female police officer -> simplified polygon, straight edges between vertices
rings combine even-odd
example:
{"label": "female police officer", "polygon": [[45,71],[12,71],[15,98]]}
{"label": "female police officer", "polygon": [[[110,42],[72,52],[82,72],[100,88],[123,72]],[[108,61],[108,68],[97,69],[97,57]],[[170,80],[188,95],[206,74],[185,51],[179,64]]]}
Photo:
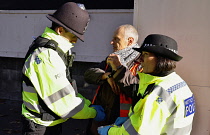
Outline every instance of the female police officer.
{"label": "female police officer", "polygon": [[[138,73],[138,78],[131,75],[128,70],[124,67],[117,71],[116,75],[120,72],[124,72],[124,76],[116,77],[116,81],[121,82],[127,82],[127,86],[124,85],[124,91],[131,92],[131,89],[129,89],[131,85],[129,82],[134,82],[130,80],[139,79],[139,86],[137,90],[136,94],[133,95],[133,106],[130,108],[129,117],[119,117],[113,125],[98,128],[98,132],[102,135],[109,134],[113,134],[115,135],[120,134],[127,135],[125,134],[138,135],[158,135],[162,134],[173,135],[190,135],[194,115],[195,111],[195,102],[193,94],[186,83],[174,70],[176,67],[176,61],[180,61],[182,57],[178,55],[177,44],[175,40],[167,36],[158,34],[153,34],[146,37],[141,47],[139,48],[133,48],[137,51],[141,53],[140,59],[143,69],[142,73]],[[117,56],[111,54],[108,60],[113,69],[116,70],[121,64]]]}

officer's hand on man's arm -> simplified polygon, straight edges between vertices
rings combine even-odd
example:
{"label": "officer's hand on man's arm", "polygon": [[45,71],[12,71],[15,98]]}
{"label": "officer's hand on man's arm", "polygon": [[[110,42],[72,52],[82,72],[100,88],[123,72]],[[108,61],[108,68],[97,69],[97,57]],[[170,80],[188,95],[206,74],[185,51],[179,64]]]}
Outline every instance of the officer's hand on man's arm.
{"label": "officer's hand on man's arm", "polygon": [[105,115],[103,107],[100,105],[90,105],[90,107],[93,107],[96,111],[96,117],[93,119],[96,121],[101,121],[105,120]]}
{"label": "officer's hand on man's arm", "polygon": [[[97,127],[99,128],[97,129],[99,134],[102,135],[108,135],[108,132],[111,127],[114,127],[112,126],[99,126],[101,127]],[[114,125],[120,126],[129,118],[127,117],[118,117],[115,122]]]}
{"label": "officer's hand on man's arm", "polygon": [[109,129],[113,126],[100,126],[102,127],[98,127],[98,129],[97,129],[99,134],[102,135],[108,135],[108,133]]}
{"label": "officer's hand on man's arm", "polygon": [[114,125],[120,126],[129,118],[127,117],[118,117],[115,122]]}

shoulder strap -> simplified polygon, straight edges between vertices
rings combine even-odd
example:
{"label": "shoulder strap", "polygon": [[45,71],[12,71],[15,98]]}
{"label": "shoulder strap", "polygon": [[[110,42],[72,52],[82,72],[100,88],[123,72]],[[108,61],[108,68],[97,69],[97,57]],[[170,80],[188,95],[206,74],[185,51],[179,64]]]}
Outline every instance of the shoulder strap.
{"label": "shoulder strap", "polygon": [[[50,48],[54,50],[56,50],[58,45],[58,43],[56,41],[47,39],[48,38],[44,38],[40,36],[36,38],[33,42],[29,48],[29,49],[26,55],[25,56],[24,63],[25,61],[29,56],[29,55],[33,53],[35,49],[37,49],[39,47],[43,47]],[[49,121],[59,119],[60,117],[50,110],[47,106],[42,100],[38,94],[37,97],[38,95],[38,100],[41,107],[42,107],[41,110],[41,114],[36,114],[38,113],[33,112],[28,109],[27,110],[37,117],[41,118],[42,120]],[[26,77],[23,73],[22,75],[22,79],[26,84],[28,86],[32,86],[33,88],[33,85],[29,79],[30,78]]]}
{"label": "shoulder strap", "polygon": [[155,83],[151,83],[153,84],[148,85],[143,95],[139,94],[137,96],[139,85],[140,84],[134,84],[133,87],[132,102],[132,111],[134,107],[139,100],[142,99],[147,95],[151,93],[154,89]]}
{"label": "shoulder strap", "polygon": [[36,49],[39,47],[43,47],[50,48],[54,50],[56,50],[58,45],[58,43],[56,41],[47,39],[48,38],[44,38],[40,36],[36,38],[33,42],[29,48],[29,49],[25,57],[25,61],[31,53]]}
{"label": "shoulder strap", "polygon": [[[37,49],[39,47],[43,47],[50,48],[54,50],[56,50],[58,45],[58,43],[56,41],[47,39],[48,38],[44,38],[40,36],[38,37],[34,40],[30,46],[28,51],[25,56],[24,61],[25,63],[26,59],[30,56],[29,55],[33,53],[35,49]],[[24,75],[22,75],[22,80],[24,80],[27,86],[33,86],[29,79]]]}
{"label": "shoulder strap", "polygon": [[142,98],[143,98],[149,94],[154,90],[155,83],[151,83],[153,84],[149,84],[146,89],[146,90],[143,95]]}

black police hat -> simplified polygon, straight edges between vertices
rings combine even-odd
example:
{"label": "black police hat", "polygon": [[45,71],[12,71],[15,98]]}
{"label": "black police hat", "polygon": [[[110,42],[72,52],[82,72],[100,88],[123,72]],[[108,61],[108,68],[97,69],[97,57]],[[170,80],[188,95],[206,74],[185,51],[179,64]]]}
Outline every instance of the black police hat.
{"label": "black police hat", "polygon": [[68,2],[63,5],[56,11],[52,14],[48,14],[47,17],[50,20],[65,28],[67,30],[76,36],[82,41],[84,41],[84,34],[89,23],[90,19],[88,12],[84,9],[80,8],[76,3],[72,2]]}
{"label": "black police hat", "polygon": [[184,57],[182,57],[178,55],[178,51],[177,42],[173,39],[170,37],[164,35],[156,34],[151,34],[146,37],[141,47],[139,48],[132,48],[135,50],[139,52],[145,51],[154,53],[163,57],[165,57],[175,61],[179,61]]}

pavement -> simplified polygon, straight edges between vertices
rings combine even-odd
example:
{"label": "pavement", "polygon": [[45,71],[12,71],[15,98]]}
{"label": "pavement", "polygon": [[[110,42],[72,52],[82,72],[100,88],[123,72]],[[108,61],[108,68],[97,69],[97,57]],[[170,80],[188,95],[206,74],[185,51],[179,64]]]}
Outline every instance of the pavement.
{"label": "pavement", "polygon": [[[21,121],[21,107],[22,101],[18,100],[4,99],[0,97],[0,135],[21,135],[21,130],[22,126]],[[63,124],[63,131],[62,135],[86,135],[85,130],[87,126],[88,120],[83,120],[69,119],[68,121]],[[84,96],[89,99],[91,99],[94,93],[94,88],[90,90],[87,90],[87,88],[78,88],[80,89],[79,92]]]}

